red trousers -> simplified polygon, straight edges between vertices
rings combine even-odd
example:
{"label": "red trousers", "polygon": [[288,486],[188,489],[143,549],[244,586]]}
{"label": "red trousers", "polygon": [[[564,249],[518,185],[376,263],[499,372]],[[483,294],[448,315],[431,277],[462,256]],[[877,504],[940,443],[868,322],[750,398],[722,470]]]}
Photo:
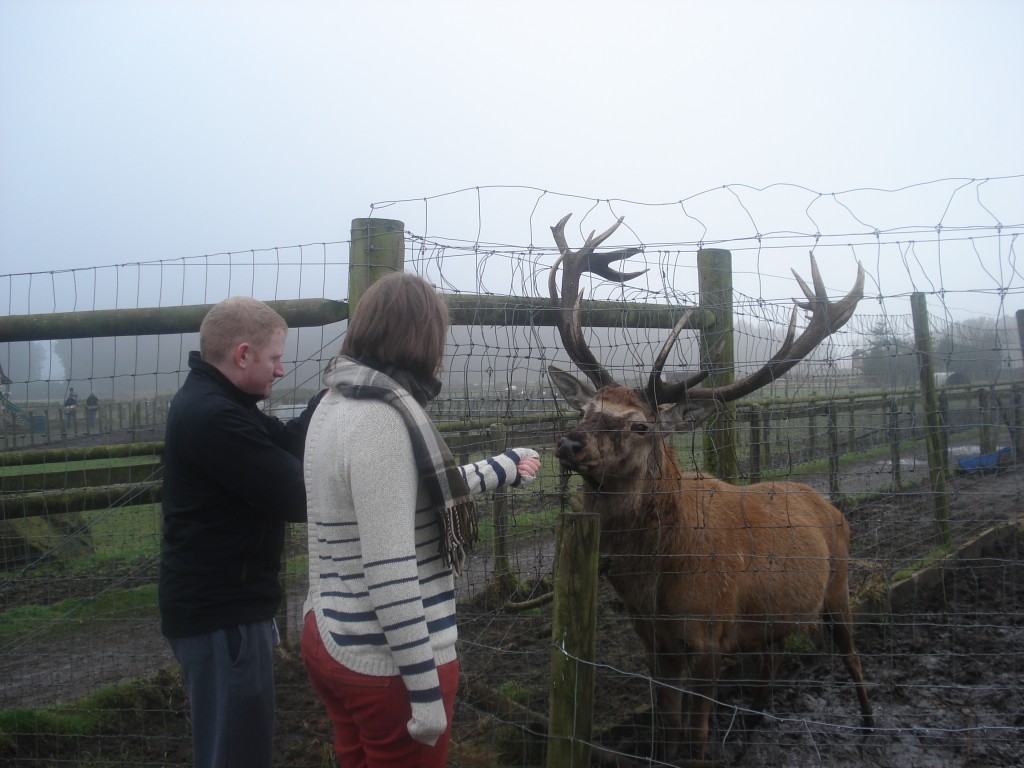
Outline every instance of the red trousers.
{"label": "red trousers", "polygon": [[458,685],[459,664],[456,660],[437,668],[449,727],[433,747],[414,740],[408,733],[407,724],[411,718],[411,705],[402,678],[369,676],[349,670],[330,656],[321,640],[312,611],[306,614],[301,642],[301,656],[311,682],[324,704],[335,730],[335,749],[339,768],[444,768],[447,764],[455,697]]}

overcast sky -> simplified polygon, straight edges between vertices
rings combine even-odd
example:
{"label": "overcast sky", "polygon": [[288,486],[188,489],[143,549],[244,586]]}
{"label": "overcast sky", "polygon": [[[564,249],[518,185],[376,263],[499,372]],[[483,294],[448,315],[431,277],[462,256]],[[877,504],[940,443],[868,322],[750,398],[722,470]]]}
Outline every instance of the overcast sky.
{"label": "overcast sky", "polygon": [[[348,239],[350,219],[369,215],[375,201],[425,198],[468,187],[520,185],[588,197],[665,203],[729,184],[758,187],[786,182],[826,193],[864,187],[892,189],[946,177],[985,178],[1024,174],[1024,4],[1018,0],[875,2],[510,1],[210,2],[0,0],[0,272],[55,270]],[[1022,224],[1024,202],[1019,182],[997,206],[1003,224]],[[839,279],[848,286],[855,267],[846,264]]]}

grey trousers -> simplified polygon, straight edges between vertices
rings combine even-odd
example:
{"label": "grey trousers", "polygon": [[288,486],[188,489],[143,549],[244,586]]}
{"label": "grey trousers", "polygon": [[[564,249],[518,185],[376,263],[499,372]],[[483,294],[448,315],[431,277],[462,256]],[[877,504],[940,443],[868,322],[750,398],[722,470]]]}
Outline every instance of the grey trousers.
{"label": "grey trousers", "polygon": [[273,646],[280,641],[275,622],[268,620],[215,631],[209,634],[169,640],[171,648],[181,667],[190,702],[194,768],[271,768],[273,755],[273,733],[275,713],[275,697],[273,663]]}

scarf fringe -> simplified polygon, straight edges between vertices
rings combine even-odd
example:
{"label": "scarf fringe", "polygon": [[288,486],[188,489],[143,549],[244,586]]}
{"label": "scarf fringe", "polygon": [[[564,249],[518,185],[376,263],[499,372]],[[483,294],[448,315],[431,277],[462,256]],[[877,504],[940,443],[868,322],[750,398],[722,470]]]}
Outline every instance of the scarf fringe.
{"label": "scarf fringe", "polygon": [[471,500],[464,500],[439,511],[438,517],[441,530],[440,554],[445,565],[452,568],[456,575],[461,577],[463,564],[468,552],[479,539],[478,521],[475,503]]}

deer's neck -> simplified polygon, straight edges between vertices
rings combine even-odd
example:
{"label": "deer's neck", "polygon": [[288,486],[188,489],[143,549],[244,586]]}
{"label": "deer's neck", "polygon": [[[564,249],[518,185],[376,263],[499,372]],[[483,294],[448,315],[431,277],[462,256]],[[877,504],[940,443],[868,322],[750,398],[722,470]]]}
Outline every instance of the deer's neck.
{"label": "deer's neck", "polygon": [[672,453],[667,447],[657,457],[657,461],[633,483],[612,490],[587,487],[584,492],[584,504],[587,511],[599,513],[602,527],[601,552],[608,555],[645,553],[655,557],[659,553],[692,551],[692,538],[696,525],[694,505],[688,503],[684,490],[685,480]]}
{"label": "deer's neck", "polygon": [[601,525],[600,546],[606,577],[632,615],[643,616],[656,615],[665,612],[659,602],[662,591],[659,587],[663,575],[677,580],[684,572],[699,570],[702,558],[696,555],[701,545],[698,532],[697,509],[692,493],[673,456],[665,456],[657,473],[628,492],[613,493],[591,490],[584,496],[585,509],[600,513]]}

